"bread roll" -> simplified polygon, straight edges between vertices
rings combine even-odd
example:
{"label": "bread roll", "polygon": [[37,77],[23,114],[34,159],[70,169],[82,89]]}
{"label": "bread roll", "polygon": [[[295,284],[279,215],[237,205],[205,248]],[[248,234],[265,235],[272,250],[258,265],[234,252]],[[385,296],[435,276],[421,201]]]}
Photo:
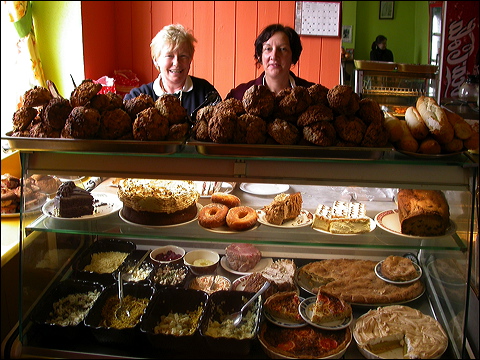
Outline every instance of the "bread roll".
{"label": "bread roll", "polygon": [[415,106],[411,106],[406,109],[405,115],[405,120],[408,126],[413,137],[417,140],[422,140],[426,138],[429,134],[429,130]]}
{"label": "bread roll", "polygon": [[469,150],[472,151],[477,151],[478,153],[479,147],[479,133],[475,131],[474,131],[471,137],[463,141],[464,147]]}
{"label": "bread roll", "polygon": [[422,96],[417,99],[416,107],[430,132],[437,141],[441,144],[446,144],[452,141],[454,136],[454,130],[447,118],[447,116],[443,110],[433,98]]}
{"label": "bread roll", "polygon": [[397,118],[388,113],[386,113],[384,123],[387,130],[388,131],[389,139],[392,143],[399,141],[403,133],[403,130],[400,123],[400,120]]}
{"label": "bread roll", "polygon": [[466,122],[464,118],[457,114],[447,109],[443,109],[446,115],[448,120],[452,126],[454,130],[455,137],[462,140],[466,140],[473,134],[473,130],[469,123]]}
{"label": "bread roll", "polygon": [[451,153],[458,152],[462,151],[464,145],[463,144],[463,140],[456,138],[454,138],[451,142],[442,145],[442,149],[444,153]]}
{"label": "bread roll", "polygon": [[441,152],[441,147],[439,143],[434,139],[430,137],[428,137],[421,141],[421,142],[418,149],[418,153],[427,154],[440,154]]}
{"label": "bread roll", "polygon": [[408,127],[405,120],[400,120],[400,125],[402,129],[402,135],[399,141],[396,142],[396,145],[397,149],[410,152],[417,152],[418,148],[418,143],[416,139],[412,136]]}

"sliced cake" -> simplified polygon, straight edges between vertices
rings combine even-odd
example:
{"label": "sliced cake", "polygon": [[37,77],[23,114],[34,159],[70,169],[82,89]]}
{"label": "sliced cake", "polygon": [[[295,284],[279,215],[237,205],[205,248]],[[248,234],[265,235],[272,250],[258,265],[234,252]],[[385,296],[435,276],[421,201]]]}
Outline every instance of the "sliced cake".
{"label": "sliced cake", "polygon": [[370,218],[366,216],[366,209],[364,204],[355,202],[356,203],[339,201],[335,201],[331,207],[321,204],[317,207],[312,225],[313,228],[317,228],[321,230],[336,234],[356,234],[368,232],[370,231]]}
{"label": "sliced cake", "polygon": [[71,218],[80,217],[86,215],[92,215],[94,212],[94,198],[89,192],[75,185],[74,181],[68,181],[60,184],[53,201],[53,212],[55,217]]}
{"label": "sliced cake", "polygon": [[278,194],[270,204],[264,207],[265,218],[269,223],[277,225],[281,225],[286,221],[295,219],[301,212],[303,200],[300,192],[288,195],[284,193]]}

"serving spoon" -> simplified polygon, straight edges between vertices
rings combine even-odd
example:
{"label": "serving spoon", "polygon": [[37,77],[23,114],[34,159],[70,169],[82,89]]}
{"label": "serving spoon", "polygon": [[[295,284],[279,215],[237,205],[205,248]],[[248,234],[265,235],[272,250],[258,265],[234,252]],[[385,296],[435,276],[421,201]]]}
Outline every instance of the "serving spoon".
{"label": "serving spoon", "polygon": [[126,317],[130,317],[130,313],[128,309],[124,307],[124,302],[123,283],[123,279],[122,274],[120,271],[118,274],[118,288],[119,306],[116,311],[115,315],[117,319],[121,319],[122,318],[122,314],[125,314]]}
{"label": "serving spoon", "polygon": [[228,315],[227,320],[232,320],[235,327],[239,325],[242,320],[243,316],[243,312],[247,309],[250,304],[254,301],[263,293],[267,290],[270,285],[270,281],[266,281],[262,287],[258,291],[255,295],[242,306],[241,310],[232,314]]}

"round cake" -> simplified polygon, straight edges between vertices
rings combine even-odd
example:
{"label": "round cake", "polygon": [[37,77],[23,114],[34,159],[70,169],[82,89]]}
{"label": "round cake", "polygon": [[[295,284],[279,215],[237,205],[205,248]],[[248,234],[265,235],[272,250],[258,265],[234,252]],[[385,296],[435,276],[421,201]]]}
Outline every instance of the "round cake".
{"label": "round cake", "polygon": [[148,179],[135,179],[127,178],[120,181],[118,185],[118,195],[123,204],[121,214],[125,220],[144,225],[162,226],[182,223],[194,219],[197,214],[197,202],[200,196],[193,182],[189,181],[158,180]]}

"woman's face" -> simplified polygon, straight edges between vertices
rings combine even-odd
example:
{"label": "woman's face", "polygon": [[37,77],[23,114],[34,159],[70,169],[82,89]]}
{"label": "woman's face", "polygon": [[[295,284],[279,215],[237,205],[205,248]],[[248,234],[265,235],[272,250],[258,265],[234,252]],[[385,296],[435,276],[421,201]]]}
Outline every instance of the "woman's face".
{"label": "woman's face", "polygon": [[385,39],[384,41],[378,44],[378,48],[383,50],[384,49],[385,49],[387,45],[387,41]]}
{"label": "woman's face", "polygon": [[181,44],[175,52],[170,45],[165,45],[156,60],[156,64],[162,76],[163,81],[178,85],[183,85],[185,82],[189,72],[191,63],[193,59],[189,53],[187,45]]}
{"label": "woman's face", "polygon": [[262,65],[267,76],[274,77],[281,77],[283,76],[288,77],[292,64],[292,49],[291,51],[289,40],[285,33],[281,32],[277,32],[272,35],[272,37],[263,44],[262,59]]}

